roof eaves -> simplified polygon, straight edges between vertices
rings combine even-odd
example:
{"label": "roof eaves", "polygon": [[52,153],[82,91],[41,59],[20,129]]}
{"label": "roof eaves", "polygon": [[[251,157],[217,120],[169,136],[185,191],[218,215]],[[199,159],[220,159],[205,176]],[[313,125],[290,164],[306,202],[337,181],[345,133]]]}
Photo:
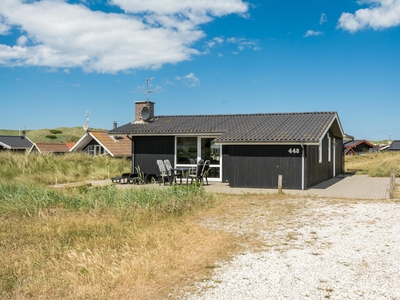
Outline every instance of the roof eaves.
{"label": "roof eaves", "polygon": [[335,121],[339,122],[338,123],[338,126],[340,130],[342,139],[344,136],[344,134],[341,125],[340,121],[336,112],[333,112],[334,116],[326,127],[324,131],[321,135],[319,139],[319,143],[321,143],[324,137],[328,132],[332,126]]}
{"label": "roof eaves", "polygon": [[0,142],[0,146],[5,147],[3,148],[12,149],[10,148],[12,147],[7,144]]}

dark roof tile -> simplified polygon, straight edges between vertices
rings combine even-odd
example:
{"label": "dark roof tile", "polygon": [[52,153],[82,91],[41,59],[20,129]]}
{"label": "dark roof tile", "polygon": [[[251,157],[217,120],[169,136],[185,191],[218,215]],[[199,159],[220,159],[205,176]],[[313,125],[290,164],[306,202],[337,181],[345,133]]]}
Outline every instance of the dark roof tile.
{"label": "dark roof tile", "polygon": [[152,122],[135,122],[124,125],[110,131],[109,134],[114,135],[122,134],[135,135],[144,135],[148,134],[157,135],[173,135],[187,133],[218,134],[217,142],[225,143],[256,142],[264,143],[267,142],[290,142],[295,141],[318,142],[331,124],[336,120],[336,125],[341,135],[343,134],[336,112],[312,112],[310,113],[283,113],[261,114],[221,115],[168,116],[163,116],[155,117]]}
{"label": "dark roof tile", "polygon": [[28,149],[32,147],[33,143],[25,136],[0,136],[0,145],[6,148],[13,149]]}

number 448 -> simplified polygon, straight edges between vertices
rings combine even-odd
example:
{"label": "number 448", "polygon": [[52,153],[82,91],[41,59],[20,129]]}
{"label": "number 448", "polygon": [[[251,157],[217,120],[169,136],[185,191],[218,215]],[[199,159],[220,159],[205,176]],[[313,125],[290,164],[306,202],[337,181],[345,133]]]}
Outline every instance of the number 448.
{"label": "number 448", "polygon": [[290,148],[288,151],[289,153],[294,154],[299,154],[300,153],[300,149],[298,148]]}

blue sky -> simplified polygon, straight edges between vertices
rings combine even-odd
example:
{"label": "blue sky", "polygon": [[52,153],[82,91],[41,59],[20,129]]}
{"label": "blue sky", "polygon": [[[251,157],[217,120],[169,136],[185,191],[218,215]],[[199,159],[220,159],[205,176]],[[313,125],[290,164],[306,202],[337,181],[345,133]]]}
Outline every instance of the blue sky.
{"label": "blue sky", "polygon": [[337,111],[345,133],[360,139],[380,140],[390,138],[400,140],[400,0],[345,1],[341,0],[130,0],[0,0],[0,129],[35,129],[82,126],[86,121],[86,112],[90,110],[89,127],[111,129],[114,120],[121,126],[134,119],[134,101],[146,100],[146,79],[151,78],[149,99],[155,103],[155,115],[181,115]]}

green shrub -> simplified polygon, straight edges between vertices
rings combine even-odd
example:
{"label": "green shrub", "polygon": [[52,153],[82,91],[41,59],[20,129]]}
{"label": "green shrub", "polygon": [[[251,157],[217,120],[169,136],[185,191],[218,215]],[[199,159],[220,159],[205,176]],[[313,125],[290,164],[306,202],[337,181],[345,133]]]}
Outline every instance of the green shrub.
{"label": "green shrub", "polygon": [[58,134],[62,134],[63,132],[61,130],[53,129],[51,130],[49,130],[52,134],[57,135]]}
{"label": "green shrub", "polygon": [[46,135],[46,138],[49,139],[54,139],[52,140],[57,139],[57,136],[53,135],[52,135]]}

